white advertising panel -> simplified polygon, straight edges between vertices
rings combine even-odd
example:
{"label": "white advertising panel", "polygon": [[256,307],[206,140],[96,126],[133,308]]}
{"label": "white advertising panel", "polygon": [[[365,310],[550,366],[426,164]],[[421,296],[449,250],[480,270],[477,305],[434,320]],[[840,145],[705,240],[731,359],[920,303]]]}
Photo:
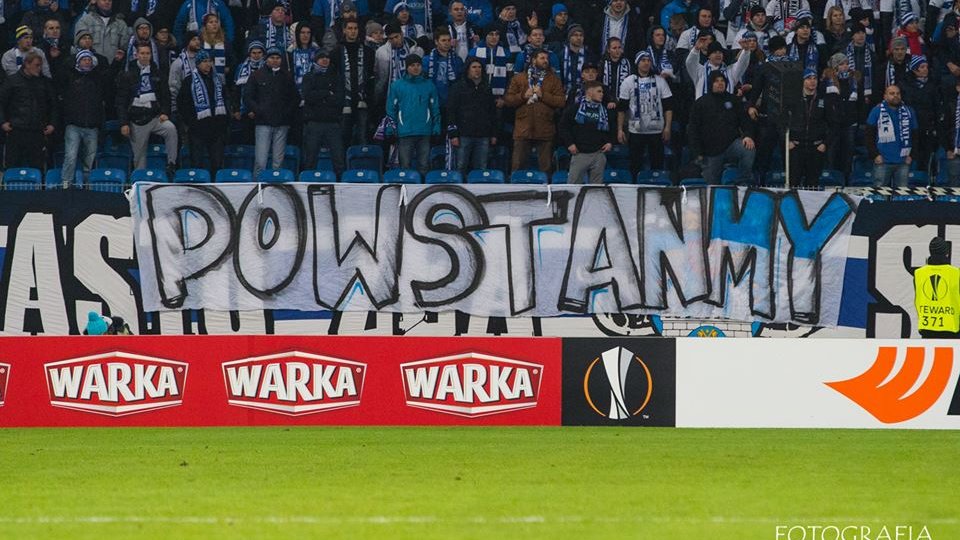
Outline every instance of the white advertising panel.
{"label": "white advertising panel", "polygon": [[848,339],[810,340],[689,339],[677,341],[676,421],[678,427],[740,427],[960,429],[960,362],[956,361],[956,342],[945,340],[860,340]]}

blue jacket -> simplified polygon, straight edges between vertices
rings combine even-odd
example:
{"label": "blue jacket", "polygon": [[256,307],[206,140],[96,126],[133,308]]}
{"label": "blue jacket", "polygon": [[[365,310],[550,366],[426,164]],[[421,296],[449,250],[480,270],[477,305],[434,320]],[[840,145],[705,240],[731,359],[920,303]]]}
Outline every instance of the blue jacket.
{"label": "blue jacket", "polygon": [[441,73],[441,70],[434,66],[434,72],[430,78],[430,73],[434,58],[433,51],[423,57],[423,75],[431,79],[436,87],[441,106],[445,106],[448,99],[449,89],[456,81],[460,79],[464,69],[464,63],[456,53],[452,50],[448,53],[452,65],[450,73],[454,74],[452,81],[446,73]]}
{"label": "blue jacket", "polygon": [[445,19],[442,9],[443,5],[440,0],[429,0],[432,13],[432,27],[428,27],[426,20],[426,12],[425,5],[428,0],[388,0],[384,10],[389,17],[393,18],[393,9],[399,3],[403,2],[407,4],[412,19],[415,23],[423,26],[426,32],[431,32],[433,28],[443,23]]}
{"label": "blue jacket", "polygon": [[440,135],[440,114],[439,99],[435,85],[423,76],[413,77],[407,75],[391,84],[388,95],[386,112],[397,124],[398,137]]}
{"label": "blue jacket", "polygon": [[670,29],[669,22],[670,18],[675,14],[680,13],[685,14],[689,25],[700,9],[698,4],[692,0],[688,4],[683,0],[673,0],[663,8],[660,17],[660,25],[666,29]]}
{"label": "blue jacket", "polygon": [[[528,61],[530,60],[525,50],[521,50],[517,55],[514,62],[514,73],[520,73],[528,68]],[[555,51],[551,50],[548,50],[549,63],[551,67],[556,73],[560,72],[561,68],[559,59]],[[548,45],[545,43],[544,48]]]}
{"label": "blue jacket", "polygon": [[214,2],[215,10],[219,17],[225,34],[227,43],[232,43],[234,38],[234,22],[230,13],[223,0],[189,0],[184,2],[177,14],[174,25],[173,30],[174,35],[178,43],[184,43],[184,37],[190,18],[190,11],[196,2],[199,18],[197,25],[202,28],[202,17],[207,11],[208,2]]}
{"label": "blue jacket", "polygon": [[[329,28],[333,22],[327,19],[331,11],[330,0],[313,0],[310,12],[310,16],[320,17],[324,17],[326,23]],[[360,17],[365,17],[369,15],[368,0],[354,0]],[[339,17],[340,13],[337,13],[337,17]]]}
{"label": "blue jacket", "polygon": [[481,29],[487,28],[494,21],[494,8],[491,0],[464,0],[467,10],[467,18],[469,22]]}

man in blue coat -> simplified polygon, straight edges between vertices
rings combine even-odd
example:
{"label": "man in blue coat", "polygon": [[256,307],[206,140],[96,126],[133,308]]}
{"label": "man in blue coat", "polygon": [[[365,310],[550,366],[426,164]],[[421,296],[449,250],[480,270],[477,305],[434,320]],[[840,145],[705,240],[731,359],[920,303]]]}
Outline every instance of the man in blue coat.
{"label": "man in blue coat", "polygon": [[390,87],[386,106],[387,115],[395,122],[397,127],[399,160],[401,168],[410,169],[413,162],[413,153],[417,155],[417,170],[424,176],[429,170],[430,137],[440,135],[441,121],[438,94],[434,84],[422,76],[422,61],[419,55],[409,54],[405,59],[406,72],[403,78],[394,82]]}

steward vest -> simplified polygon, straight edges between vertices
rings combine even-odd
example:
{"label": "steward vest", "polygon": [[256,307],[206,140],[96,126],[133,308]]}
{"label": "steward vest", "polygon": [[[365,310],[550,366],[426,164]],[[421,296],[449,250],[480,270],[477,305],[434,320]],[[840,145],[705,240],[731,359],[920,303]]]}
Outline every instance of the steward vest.
{"label": "steward vest", "polygon": [[960,283],[960,268],[949,265],[926,265],[915,270],[914,276],[915,294],[915,301],[918,317],[918,330],[926,330],[946,332],[960,332]]}

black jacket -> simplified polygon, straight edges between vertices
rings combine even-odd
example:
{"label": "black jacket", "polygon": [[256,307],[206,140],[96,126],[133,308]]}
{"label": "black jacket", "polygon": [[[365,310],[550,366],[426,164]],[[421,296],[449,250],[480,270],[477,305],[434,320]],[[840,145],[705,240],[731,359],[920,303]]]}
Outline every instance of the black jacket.
{"label": "black jacket", "polygon": [[903,102],[914,109],[917,114],[917,123],[919,131],[935,130],[940,109],[938,85],[928,77],[927,81],[921,83],[911,71],[906,76],[901,88]]}
{"label": "black jacket", "polygon": [[106,88],[108,83],[116,71],[102,70],[98,67],[85,74],[74,69],[63,70],[57,79],[63,107],[63,119],[65,125],[73,125],[83,128],[99,128],[103,125],[105,118],[104,113],[107,99]]}
{"label": "black jacket", "polygon": [[694,103],[691,111],[688,131],[688,142],[693,156],[715,156],[724,152],[734,140],[743,137],[753,137],[754,131],[753,123],[746,114],[739,98],[727,92],[716,94],[711,92],[704,95]]}
{"label": "black jacket", "polygon": [[156,98],[150,107],[133,106],[134,99],[138,96],[140,83],[140,69],[136,68],[120,73],[117,82],[116,103],[117,117],[122,126],[131,123],[139,125],[145,125],[161,114],[170,116],[171,104],[167,72],[161,70],[154,62],[151,66],[150,75],[151,84]]}
{"label": "black jacket", "polygon": [[56,125],[58,118],[55,91],[50,79],[41,75],[36,77],[27,77],[21,69],[7,78],[0,89],[0,124],[9,122],[14,129],[29,130],[41,130],[48,125]]}
{"label": "black jacket", "polygon": [[[836,92],[827,91],[827,84],[821,84],[820,94],[824,96],[828,111],[828,123],[833,131],[844,129],[859,122],[860,116],[860,105],[862,97],[862,88],[853,85],[855,80],[852,75],[849,79],[837,79]],[[854,90],[857,90],[857,96],[851,100]]]}
{"label": "black jacket", "polygon": [[[375,75],[376,51],[363,43],[361,35],[360,41],[353,43],[342,43],[340,47],[334,50],[331,63],[337,67],[337,71],[343,75],[345,85],[349,81],[349,92],[345,94],[346,106],[355,107],[362,101],[366,103],[368,108],[372,106],[375,84]],[[360,54],[363,54],[363,73],[360,73]],[[350,74],[346,72],[345,65],[348,60],[350,64]],[[350,80],[346,82],[348,76]]]}
{"label": "black jacket", "polygon": [[225,83],[222,88],[224,103],[226,114],[217,115],[215,109],[216,105],[214,77],[218,75],[213,68],[208,75],[201,75],[211,107],[211,115],[202,119],[197,119],[197,112],[193,100],[192,86],[194,81],[194,76],[200,72],[196,71],[184,79],[177,101],[179,118],[184,119],[187,123],[191,130],[197,131],[216,130],[221,130],[225,129],[230,113],[230,102],[227,95],[227,87]]}
{"label": "black jacket", "polygon": [[608,129],[602,131],[596,124],[578,124],[575,119],[580,106],[574,100],[565,108],[562,114],[558,129],[561,142],[565,146],[576,145],[579,153],[593,153],[598,151],[606,144],[615,144],[616,110],[608,110],[605,103],[600,102],[600,107],[608,113]]}
{"label": "black jacket", "polygon": [[324,74],[315,68],[303,78],[302,93],[304,101],[303,116],[305,121],[328,123],[336,123],[340,122],[345,101],[345,90],[342,78],[335,68],[331,65]]}
{"label": "black jacket", "polygon": [[294,113],[299,103],[300,98],[291,75],[288,71],[282,68],[275,72],[269,67],[265,65],[250,77],[243,97],[247,110],[255,113],[254,121],[256,125],[264,125],[276,127],[291,125]]}
{"label": "black jacket", "polygon": [[790,140],[804,146],[816,146],[825,142],[828,130],[828,117],[829,109],[825,97],[815,92],[812,96],[801,95],[801,99],[791,106],[790,125]]}
{"label": "black jacket", "polygon": [[482,78],[480,84],[476,84],[467,77],[452,86],[449,93],[447,105],[449,121],[448,133],[450,137],[494,137],[497,130],[496,123],[497,111],[494,97],[486,80]]}

